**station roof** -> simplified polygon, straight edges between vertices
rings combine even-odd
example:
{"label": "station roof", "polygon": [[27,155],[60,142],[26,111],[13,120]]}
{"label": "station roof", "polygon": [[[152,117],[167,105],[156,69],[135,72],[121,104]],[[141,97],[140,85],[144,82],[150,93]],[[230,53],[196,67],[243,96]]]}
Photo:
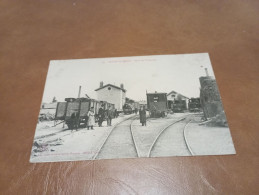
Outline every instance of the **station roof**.
{"label": "station roof", "polygon": [[97,89],[94,90],[97,91],[106,87],[110,86],[123,91],[124,92],[126,92],[126,90],[117,86],[111,84],[107,84],[102,87],[100,87]]}
{"label": "station roof", "polygon": [[172,91],[168,93],[167,96],[173,94],[178,94],[187,99],[189,99],[189,98],[175,91]]}

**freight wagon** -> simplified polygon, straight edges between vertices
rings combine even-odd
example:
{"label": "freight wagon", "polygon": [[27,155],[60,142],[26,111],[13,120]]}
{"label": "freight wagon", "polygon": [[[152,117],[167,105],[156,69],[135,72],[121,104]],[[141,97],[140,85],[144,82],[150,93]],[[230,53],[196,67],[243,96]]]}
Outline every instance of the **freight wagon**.
{"label": "freight wagon", "polygon": [[150,117],[165,117],[166,113],[167,115],[168,108],[167,97],[167,93],[147,93],[147,107],[150,113]]}
{"label": "freight wagon", "polygon": [[55,119],[55,121],[61,120],[65,122],[67,125],[69,129],[73,129],[77,127],[86,127],[88,119],[87,114],[91,107],[94,107],[94,111],[96,116],[95,118],[97,122],[98,116],[97,118],[98,111],[101,106],[103,106],[106,111],[110,105],[114,110],[114,104],[109,103],[105,101],[98,101],[93,99],[83,98],[67,98],[66,97],[65,102],[58,102],[56,110]]}

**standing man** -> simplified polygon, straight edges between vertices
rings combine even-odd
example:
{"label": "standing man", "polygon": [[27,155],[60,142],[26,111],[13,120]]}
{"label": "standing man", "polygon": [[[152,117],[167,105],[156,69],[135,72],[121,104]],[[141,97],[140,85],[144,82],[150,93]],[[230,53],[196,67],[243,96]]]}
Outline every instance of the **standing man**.
{"label": "standing man", "polygon": [[103,105],[99,108],[98,113],[98,124],[100,128],[102,125],[103,120],[104,122],[104,116],[105,118],[104,113]]}
{"label": "standing man", "polygon": [[114,111],[114,118],[117,118],[118,117],[118,113],[116,108]]}
{"label": "standing man", "polygon": [[112,125],[113,111],[111,106],[108,107],[107,116],[107,126],[111,126]]}
{"label": "standing man", "polygon": [[146,126],[146,111],[144,107],[141,107],[139,112],[140,118],[140,123],[142,123],[142,126]]}
{"label": "standing man", "polygon": [[94,108],[95,107],[91,107],[91,108],[88,113],[88,131],[91,126],[92,131],[93,129],[93,125],[95,124],[95,120],[94,115],[95,117]]}
{"label": "standing man", "polygon": [[76,132],[78,130],[80,123],[80,118],[79,120],[80,116],[79,118],[79,112],[76,112],[75,117],[75,126]]}
{"label": "standing man", "polygon": [[76,125],[76,114],[74,111],[74,114],[73,112],[69,121],[69,129],[71,129],[73,131],[76,126],[75,123]]}

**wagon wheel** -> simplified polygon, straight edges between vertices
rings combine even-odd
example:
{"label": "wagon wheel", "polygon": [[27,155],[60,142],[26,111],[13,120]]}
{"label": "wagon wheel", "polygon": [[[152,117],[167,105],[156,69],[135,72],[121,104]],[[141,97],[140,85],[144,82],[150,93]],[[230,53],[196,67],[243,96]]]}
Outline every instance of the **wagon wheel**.
{"label": "wagon wheel", "polygon": [[84,121],[83,128],[86,128],[87,126],[88,121],[88,117],[86,117]]}

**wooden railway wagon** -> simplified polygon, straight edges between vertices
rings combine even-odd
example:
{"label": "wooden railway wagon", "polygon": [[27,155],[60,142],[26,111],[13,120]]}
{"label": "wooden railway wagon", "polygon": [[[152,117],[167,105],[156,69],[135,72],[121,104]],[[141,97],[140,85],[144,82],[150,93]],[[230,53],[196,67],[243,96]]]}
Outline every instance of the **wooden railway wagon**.
{"label": "wooden railway wagon", "polygon": [[[115,105],[104,101],[98,101],[93,99],[81,98],[76,98],[78,99],[72,98],[66,98],[65,101],[67,102],[58,102],[56,110],[55,119],[55,121],[60,120],[64,121],[67,125],[69,129],[74,129],[72,128],[83,126],[81,127],[86,127],[88,118],[87,115],[91,107],[94,107],[94,111],[96,116],[97,116],[99,108],[103,105],[104,109],[107,109],[110,105],[113,109]],[[94,118],[97,120],[97,117]]]}
{"label": "wooden railway wagon", "polygon": [[168,108],[167,97],[167,93],[147,93],[147,107],[150,113],[150,117],[163,117],[167,114]]}

